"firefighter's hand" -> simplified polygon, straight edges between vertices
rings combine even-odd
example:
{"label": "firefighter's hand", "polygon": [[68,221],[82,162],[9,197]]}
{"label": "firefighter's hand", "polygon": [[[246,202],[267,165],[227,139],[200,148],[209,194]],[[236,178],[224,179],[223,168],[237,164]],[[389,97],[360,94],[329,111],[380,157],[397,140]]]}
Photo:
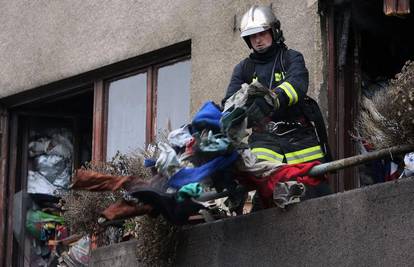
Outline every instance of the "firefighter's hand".
{"label": "firefighter's hand", "polygon": [[285,92],[279,88],[277,88],[274,93],[275,97],[273,97],[274,101],[274,105],[277,110],[279,109],[284,110],[288,105],[289,101],[287,96]]}
{"label": "firefighter's hand", "polygon": [[262,97],[258,97],[254,99],[249,107],[246,112],[247,113],[248,123],[248,127],[251,127],[256,125],[260,123],[266,117],[270,116],[273,111],[274,111],[274,107],[272,105],[268,104],[266,100]]}

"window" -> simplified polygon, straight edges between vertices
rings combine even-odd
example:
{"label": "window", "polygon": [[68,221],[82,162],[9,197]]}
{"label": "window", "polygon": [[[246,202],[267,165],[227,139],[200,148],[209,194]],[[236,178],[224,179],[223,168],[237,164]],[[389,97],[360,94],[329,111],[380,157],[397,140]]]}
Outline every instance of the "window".
{"label": "window", "polygon": [[139,148],[144,148],[145,144],[151,142],[156,134],[162,132],[166,129],[174,129],[179,127],[188,121],[190,116],[190,90],[191,62],[188,57],[184,57],[156,65],[149,66],[137,74],[132,74],[106,82],[108,100],[107,101],[107,126],[106,159],[110,160],[118,151],[122,153],[127,153]]}
{"label": "window", "polygon": [[[36,136],[43,137],[39,133],[49,130],[53,133],[62,128],[69,129],[73,148],[72,162],[76,169],[88,160],[101,161],[111,158],[118,150],[125,153],[142,146],[152,140],[156,131],[168,127],[176,128],[189,120],[190,83],[191,63],[190,59],[191,41],[187,40],[158,50],[66,79],[59,81],[2,99],[0,122],[3,164],[9,168],[0,169],[0,182],[7,186],[0,187],[0,206],[4,203],[5,211],[0,214],[0,221],[5,221],[5,227],[0,227],[0,258],[5,260],[5,266],[23,266],[30,253],[23,222],[26,217],[26,207],[32,206],[21,192],[27,192],[28,182],[27,177],[39,160],[29,156],[28,149],[31,138],[37,140]],[[7,216],[12,207],[20,207],[20,211],[13,216]],[[15,227],[21,230],[19,236],[12,234]]]}
{"label": "window", "polygon": [[157,97],[156,108],[157,112],[156,121],[156,126],[157,132],[170,128],[175,129],[188,122],[190,114],[190,83],[191,65],[190,60],[186,60],[174,64],[161,67],[158,69],[157,82]]}
{"label": "window", "polygon": [[107,159],[112,158],[118,150],[122,152],[127,152],[136,147],[143,147],[145,142],[146,128],[145,124],[146,118],[146,111],[147,107],[146,102],[146,88],[147,78],[145,74],[138,74],[129,77],[114,81],[109,83],[108,92],[108,104],[107,127]]}

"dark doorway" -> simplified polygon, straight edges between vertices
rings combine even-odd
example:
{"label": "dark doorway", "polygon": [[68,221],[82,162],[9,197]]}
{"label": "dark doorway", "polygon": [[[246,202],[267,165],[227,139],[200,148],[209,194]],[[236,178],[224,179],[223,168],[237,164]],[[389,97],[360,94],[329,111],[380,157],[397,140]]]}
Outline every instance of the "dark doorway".
{"label": "dark doorway", "polygon": [[47,244],[44,234],[57,235],[57,230],[48,229],[38,232],[35,228],[35,224],[27,218],[36,218],[40,212],[45,212],[51,215],[59,212],[55,207],[60,198],[60,192],[64,192],[68,188],[73,170],[91,160],[92,146],[93,106],[93,90],[87,88],[76,93],[42,99],[19,106],[10,110],[9,170],[10,192],[9,197],[13,198],[12,216],[12,222],[9,226],[9,236],[13,232],[12,245],[12,258],[13,266],[28,266],[34,264],[47,264],[53,266],[52,260],[53,254]]}
{"label": "dark doorway", "polygon": [[[337,0],[335,1],[321,1],[323,13],[326,17],[328,64],[329,131],[329,136],[334,158],[339,159],[355,155],[360,153],[359,145],[354,137],[355,131],[355,123],[360,110],[360,101],[362,96],[371,93],[365,88],[373,83],[377,88],[381,87],[383,81],[393,78],[399,72],[406,61],[414,59],[414,41],[411,37],[414,24],[413,14],[394,16],[385,15],[383,8],[384,1],[372,0],[361,1],[355,0]],[[332,176],[331,183],[335,192],[352,189],[361,186],[359,167],[354,167],[339,171]],[[413,7],[414,1],[410,1],[411,8]],[[384,0],[391,3],[393,0]]]}

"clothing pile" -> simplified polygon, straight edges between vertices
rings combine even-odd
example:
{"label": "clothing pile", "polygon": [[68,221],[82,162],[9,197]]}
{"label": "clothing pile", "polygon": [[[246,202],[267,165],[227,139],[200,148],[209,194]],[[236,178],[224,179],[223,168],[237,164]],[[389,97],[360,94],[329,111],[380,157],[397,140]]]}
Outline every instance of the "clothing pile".
{"label": "clothing pile", "polygon": [[169,133],[167,142],[157,144],[160,154],[157,159],[146,159],[145,166],[152,169],[153,178],[149,180],[134,176],[116,176],[103,174],[87,170],[79,170],[73,175],[71,188],[95,191],[114,191],[122,188],[128,193],[125,199],[107,208],[102,214],[107,220],[111,220],[147,214],[154,216],[161,214],[172,223],[179,225],[189,223],[190,216],[200,214],[208,217],[209,206],[197,200],[200,195],[212,189],[218,192],[225,190],[229,192],[228,204],[236,211],[242,208],[248,191],[257,190],[266,208],[279,204],[283,207],[290,202],[289,198],[299,198],[303,196],[304,188],[297,194],[289,195],[292,191],[289,183],[285,184],[285,195],[277,201],[273,194],[277,185],[291,181],[305,185],[313,186],[320,183],[322,179],[307,176],[306,173],[319,162],[286,165],[277,161],[259,161],[244,141],[247,134],[249,119],[248,109],[250,96],[260,94],[270,105],[273,97],[272,92],[263,88],[257,81],[249,85],[244,84],[241,90],[228,99],[223,110],[212,101],[207,101],[195,115],[190,123]]}

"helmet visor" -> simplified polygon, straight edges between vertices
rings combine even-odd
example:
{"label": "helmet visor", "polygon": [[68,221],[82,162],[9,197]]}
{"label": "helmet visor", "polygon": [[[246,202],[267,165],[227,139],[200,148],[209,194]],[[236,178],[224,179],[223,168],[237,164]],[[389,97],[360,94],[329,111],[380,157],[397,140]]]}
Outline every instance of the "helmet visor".
{"label": "helmet visor", "polygon": [[260,26],[262,27],[256,27],[244,30],[245,31],[241,32],[241,37],[245,37],[258,33],[263,32],[269,29],[269,27],[264,27]]}

